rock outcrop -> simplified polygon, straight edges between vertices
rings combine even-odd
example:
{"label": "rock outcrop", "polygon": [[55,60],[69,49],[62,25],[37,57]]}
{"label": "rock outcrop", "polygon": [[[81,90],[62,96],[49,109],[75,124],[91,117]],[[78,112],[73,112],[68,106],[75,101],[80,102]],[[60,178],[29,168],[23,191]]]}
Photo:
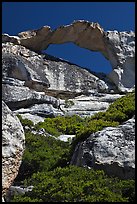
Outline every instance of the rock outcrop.
{"label": "rock outcrop", "polygon": [[6,41],[12,42],[15,44],[22,45],[34,51],[39,51],[47,49],[50,44],[60,44],[68,42],[72,42],[80,47],[88,49],[94,51],[98,51],[102,53],[110,62],[112,66],[112,71],[109,75],[110,78],[115,84],[121,92],[129,91],[135,84],[135,75],[134,77],[135,71],[135,33],[132,31],[128,32],[126,31],[122,32],[114,31],[107,31],[109,32],[104,31],[102,27],[97,23],[90,22],[82,20],[73,22],[71,25],[62,26],[52,31],[49,26],[45,26],[37,30],[27,31],[19,33],[18,36],[10,36],[6,34],[3,34],[3,42],[8,42]]}
{"label": "rock outcrop", "polygon": [[64,115],[74,115],[74,114],[78,115],[82,117],[89,116],[91,116],[99,112],[103,112],[107,110],[111,103],[112,103],[117,99],[123,96],[124,95],[119,94],[115,94],[97,93],[93,92],[92,94],[91,92],[89,96],[82,95],[78,96],[73,99],[67,100],[61,100],[60,98],[60,104],[61,110],[65,111],[64,112]]}
{"label": "rock outcrop", "polygon": [[22,160],[22,156],[25,148],[25,137],[23,128],[19,120],[15,114],[10,110],[4,102],[2,102],[2,196],[5,196],[7,191],[15,178],[17,176],[20,165]]}
{"label": "rock outcrop", "polygon": [[[39,54],[28,49],[20,45],[15,45],[12,43],[7,42],[3,43],[2,52],[2,97],[5,102],[11,110],[22,115],[22,116],[33,120],[34,124],[37,121],[43,121],[43,117],[53,117],[59,115],[70,115],[77,114],[81,116],[90,116],[94,114],[99,111],[105,111],[112,102],[117,98],[123,96],[117,92],[116,86],[107,79],[105,75],[101,74],[90,73],[89,71],[70,63],[46,54]],[[66,99],[70,99],[71,98],[73,102],[73,106],[67,106]],[[84,98],[80,96],[82,94],[89,96]],[[113,95],[110,93],[113,92]]]}
{"label": "rock outcrop", "polygon": [[135,177],[135,119],[133,116],[133,118],[125,122],[117,127],[109,127],[105,128],[101,131],[91,134],[92,135],[85,140],[85,141],[78,144],[75,150],[72,158],[71,163],[72,164],[85,167],[97,169],[103,169],[107,174],[116,176],[123,179],[134,179]]}
{"label": "rock outcrop", "polygon": [[135,86],[135,33],[131,31],[129,32],[107,31],[105,35],[106,36],[105,40],[107,45],[108,57],[112,66],[113,71],[109,73],[108,77],[117,85],[118,89],[124,92],[129,90]]}
{"label": "rock outcrop", "polygon": [[[77,21],[72,24],[60,27],[52,31],[49,26],[45,26],[37,30],[23,32],[18,34],[18,36],[10,36],[7,34],[3,34],[2,41],[2,97],[3,101],[2,108],[2,151],[3,155],[2,162],[2,170],[3,196],[5,196],[7,190],[11,185],[18,172],[24,150],[25,138],[23,128],[15,114],[19,114],[24,118],[32,120],[35,124],[47,117],[55,117],[59,115],[63,116],[76,114],[83,117],[87,116],[91,116],[100,111],[106,111],[112,102],[134,89],[135,81],[135,34],[131,30],[130,32],[104,31],[98,23],[91,23],[87,21]],[[133,118],[122,125],[115,128],[110,127],[93,134],[86,140],[78,145],[72,159],[72,164],[94,168],[102,168],[109,174],[113,174],[122,178],[134,178],[134,125],[135,119]],[[100,73],[96,73],[83,68],[64,60],[47,54],[43,54],[42,51],[48,48],[49,44],[61,44],[67,42],[72,42],[81,47],[94,51],[98,51],[102,53],[106,59],[110,60],[112,67],[112,72],[107,75]],[[76,135],[61,135],[58,139],[65,141],[71,140]],[[37,134],[44,134],[42,131]]]}
{"label": "rock outcrop", "polygon": [[[74,64],[46,54],[39,54],[19,45],[15,45],[11,43],[3,43],[3,50],[2,48],[3,53],[2,58],[3,56],[3,83],[9,83],[13,85],[17,84],[23,86],[23,85],[29,87],[30,89],[34,89],[38,91],[45,91],[51,95],[52,94],[56,96],[62,92],[66,92],[66,94],[69,92],[74,93],[74,97],[76,93],[80,93],[82,92],[87,93],[91,90],[95,89],[104,92],[104,91],[108,92],[113,89],[115,90],[115,87],[113,83],[109,82],[109,80],[103,81],[97,76],[96,76],[85,69],[80,69],[80,67]],[[8,65],[10,61],[10,66]],[[19,81],[17,81],[20,80],[20,84]]]}

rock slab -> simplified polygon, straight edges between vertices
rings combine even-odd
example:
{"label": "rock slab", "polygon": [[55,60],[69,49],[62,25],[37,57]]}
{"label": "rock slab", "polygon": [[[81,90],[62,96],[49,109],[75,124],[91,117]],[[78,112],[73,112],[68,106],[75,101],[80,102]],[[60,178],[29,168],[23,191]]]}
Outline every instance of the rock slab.
{"label": "rock slab", "polygon": [[82,142],[77,145],[70,164],[74,164],[80,166],[97,169],[103,169],[107,174],[116,176],[122,179],[131,179],[135,178],[135,119],[133,116],[133,118],[125,122],[117,127],[109,127],[105,128],[101,131],[94,133],[83,142]]}
{"label": "rock slab", "polygon": [[7,191],[15,178],[17,176],[19,168],[21,163],[22,157],[25,147],[25,137],[23,128],[19,120],[8,107],[3,101],[2,104],[2,196],[5,196]]}

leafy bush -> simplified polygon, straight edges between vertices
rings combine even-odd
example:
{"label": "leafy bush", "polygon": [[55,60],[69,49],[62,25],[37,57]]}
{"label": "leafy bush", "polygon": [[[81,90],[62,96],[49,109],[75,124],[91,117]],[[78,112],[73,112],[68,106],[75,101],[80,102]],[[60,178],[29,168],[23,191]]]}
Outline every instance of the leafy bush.
{"label": "leafy bush", "polygon": [[111,104],[106,112],[100,112],[91,117],[90,117],[83,119],[76,115],[63,117],[59,116],[55,118],[46,118],[44,122],[41,122],[36,125],[35,126],[36,129],[44,128],[49,134],[53,135],[58,136],[62,134],[76,134],[76,136],[75,143],[83,139],[85,139],[92,133],[101,130],[105,127],[110,126],[116,126],[130,118],[135,114],[135,93],[130,93],[125,96],[118,99],[112,104]]}
{"label": "leafy bush", "polygon": [[[84,140],[94,132],[100,131],[105,127],[111,126],[115,126],[119,125],[120,121],[124,121],[133,116],[135,112],[135,93],[130,93],[123,97],[118,99],[112,104],[110,106],[106,112],[101,112],[94,115],[94,116],[83,119],[77,115],[64,117],[59,116],[55,118],[46,118],[44,122],[41,122],[34,126],[37,129],[43,128],[49,133],[53,135],[59,136],[61,134],[76,134],[76,137],[74,138],[71,146],[60,141],[57,141],[52,138],[42,136],[34,135],[30,132],[26,133],[26,149],[23,158],[23,162],[21,166],[21,172],[23,172],[24,177],[27,175],[31,175],[33,172],[42,171],[42,169],[49,170],[49,167],[53,168],[53,166],[63,165],[70,161],[69,160],[78,142]],[[33,123],[27,119],[23,119],[19,116],[21,121],[23,125],[28,125],[32,127]],[[51,160],[50,155],[52,158]]]}
{"label": "leafy bush", "polygon": [[110,127],[108,126],[114,127],[119,125],[119,123],[115,121],[110,121],[100,120],[102,119],[96,120],[95,119],[93,120],[88,121],[87,125],[82,127],[84,128],[82,130],[81,128],[78,132],[77,130],[77,133],[74,139],[73,140],[73,146],[75,147],[77,143],[84,140],[88,137],[93,133],[101,130],[105,127]]}
{"label": "leafy bush", "polygon": [[48,171],[54,168],[59,162],[60,166],[66,165],[68,159],[70,146],[69,144],[59,140],[55,140],[54,138],[48,136],[46,137],[42,135],[35,135],[30,132],[26,132],[25,136],[26,142],[26,146],[22,161],[22,164],[21,164],[19,173],[15,181],[23,180],[25,178],[31,176],[34,172],[43,171]]}
{"label": "leafy bush", "polygon": [[133,92],[134,93],[130,93],[125,96],[122,97],[118,99],[113,103],[111,104],[106,112],[100,112],[91,117],[91,121],[93,119],[99,119],[112,121],[116,121],[121,123],[131,118],[135,113],[135,93]]}
{"label": "leafy bush", "polygon": [[32,192],[28,192],[24,195],[14,196],[13,202],[32,202],[36,199],[37,202],[125,202],[134,201],[134,192],[135,194],[134,184],[135,184],[133,180],[123,181],[116,178],[111,178],[105,175],[105,173],[101,170],[95,171],[91,169],[88,169],[80,167],[72,166],[71,165],[63,168],[59,167],[49,172],[40,172],[33,174],[32,178],[24,182],[25,185],[34,185]]}
{"label": "leafy bush", "polygon": [[27,119],[23,119],[21,115],[18,114],[17,117],[18,117],[20,121],[24,128],[24,126],[26,126],[30,127],[34,126],[34,124],[31,120]]}
{"label": "leafy bush", "polygon": [[[14,202],[135,202],[135,184],[134,180],[120,180],[117,178],[112,178],[105,175],[103,171],[94,171],[93,169],[89,169],[68,165],[76,144],[80,141],[85,140],[88,136],[94,132],[102,130],[105,127],[118,125],[132,117],[135,113],[135,93],[130,93],[123,97],[118,99],[112,104],[109,107],[107,111],[98,113],[91,117],[88,117],[83,119],[78,116],[73,116],[50,118],[46,118],[44,122],[39,123],[33,127],[37,129],[44,128],[49,133],[57,136],[61,134],[77,134],[72,144],[66,143],[47,136],[39,135],[35,135],[29,132],[26,132],[26,149],[23,157],[23,161],[18,175],[15,181],[22,181],[25,186],[34,185],[34,190],[23,195],[17,195],[11,200]],[[25,125],[32,126],[29,120],[23,120],[21,117],[21,122]]]}
{"label": "leafy bush", "polygon": [[65,116],[67,117],[58,116],[55,118],[47,118],[43,121],[45,122],[41,122],[35,125],[35,128],[38,129],[44,128],[46,132],[52,135],[57,136],[61,135],[62,134],[76,134],[77,130],[83,125],[84,121],[85,120],[76,115],[73,116]]}
{"label": "leafy bush", "polygon": [[85,124],[87,125],[83,126],[83,129],[78,130],[76,136],[74,139],[73,144],[74,146],[80,141],[84,140],[94,132],[102,130],[104,127],[113,126],[111,127],[116,126],[129,119],[135,114],[135,93],[133,92],[134,93],[130,93],[118,99],[113,103],[111,104],[106,112],[100,112],[91,117],[87,118]]}

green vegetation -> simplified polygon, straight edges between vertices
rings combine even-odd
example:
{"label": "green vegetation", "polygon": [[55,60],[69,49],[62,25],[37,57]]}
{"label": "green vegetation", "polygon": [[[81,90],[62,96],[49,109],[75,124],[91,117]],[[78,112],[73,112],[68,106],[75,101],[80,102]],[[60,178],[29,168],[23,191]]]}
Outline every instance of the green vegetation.
{"label": "green vegetation", "polygon": [[85,123],[84,119],[83,119],[76,115],[72,116],[67,116],[65,117],[59,116],[55,118],[47,118],[43,121],[45,122],[41,122],[35,125],[35,128],[38,129],[44,128],[46,132],[52,135],[57,136],[61,135],[62,134],[76,134],[79,129],[82,128]]}
{"label": "green vegetation", "polygon": [[71,100],[65,99],[65,108],[68,108],[74,105],[74,102]]}
{"label": "green vegetation", "polygon": [[111,127],[116,126],[127,120],[132,117],[135,113],[135,93],[133,92],[134,93],[130,93],[125,96],[118,99],[112,104],[110,106],[106,112],[100,112],[91,117],[86,117],[88,118],[83,119],[76,115],[72,116],[63,117],[59,116],[55,118],[46,118],[44,122],[41,122],[36,125],[35,126],[36,129],[44,128],[46,132],[52,135],[57,136],[58,136],[62,134],[76,134],[76,136],[73,143],[75,147],[78,142],[83,140],[87,138],[88,136],[94,132],[102,130],[104,127],[113,126]]}
{"label": "green vegetation", "polygon": [[133,92],[134,93],[130,93],[125,96],[118,99],[112,104],[111,104],[106,112],[100,112],[93,116],[91,119],[99,119],[113,121],[119,121],[117,122],[121,123],[127,120],[132,117],[135,113],[135,93]]}
{"label": "green vegetation", "polygon": [[24,153],[22,164],[18,175],[14,182],[20,182],[26,186],[33,185],[34,187],[33,191],[29,192],[24,195],[15,195],[11,202],[135,202],[135,184],[134,180],[121,180],[117,178],[107,176],[103,171],[84,168],[70,165],[70,159],[75,147],[78,142],[84,140],[92,133],[101,130],[105,127],[118,125],[132,117],[135,113],[135,93],[131,93],[117,100],[109,107],[107,111],[98,113],[91,117],[83,119],[75,115],[71,117],[70,116],[64,117],[48,118],[34,126],[29,120],[23,119],[19,116],[23,126],[27,125],[36,129],[37,130],[44,128],[46,132],[57,137],[61,134],[77,134],[71,144],[53,138],[48,136],[33,134],[29,131],[25,130],[26,142],[26,149]]}
{"label": "green vegetation", "polygon": [[22,180],[29,177],[35,172],[48,171],[54,169],[58,164],[59,162],[60,166],[65,166],[68,160],[69,154],[70,145],[69,144],[59,140],[56,140],[52,137],[40,135],[35,135],[28,131],[25,135],[26,145],[25,143],[26,148],[23,157],[22,162],[18,176],[17,176],[16,180]]}
{"label": "green vegetation", "polygon": [[23,119],[21,115],[18,114],[17,117],[18,117],[20,121],[24,128],[24,126],[26,126],[30,127],[30,128],[34,126],[34,124],[31,120],[27,119]]}
{"label": "green vegetation", "polygon": [[125,96],[118,99],[112,104],[111,104],[106,112],[100,112],[91,117],[84,118],[84,119],[76,115],[63,117],[59,116],[55,118],[45,118],[44,122],[39,123],[34,126],[32,121],[30,121],[27,119],[22,119],[22,117],[18,115],[19,118],[24,126],[27,125],[30,127],[35,126],[33,127],[37,130],[44,128],[46,132],[57,137],[62,134],[76,134],[76,136],[75,140],[79,141],[87,138],[91,133],[102,130],[105,127],[112,126],[116,126],[127,120],[132,117],[135,113],[135,93],[133,92],[134,93],[130,93]]}
{"label": "green vegetation", "polygon": [[133,92],[134,93],[130,93],[118,99],[112,104],[111,104],[106,112],[100,112],[96,114],[91,117],[86,119],[86,126],[83,127],[82,131],[79,131],[74,141],[75,146],[79,141],[84,140],[92,133],[98,131],[102,130],[104,127],[111,126],[116,126],[129,119],[135,114],[135,93]]}
{"label": "green vegetation", "polygon": [[134,201],[134,195],[135,191],[134,186],[134,180],[128,181],[122,181],[116,178],[110,178],[104,174],[104,172],[99,170],[95,171],[91,169],[86,169],[81,167],[71,166],[71,165],[63,168],[59,167],[49,172],[40,172],[36,173],[29,179],[24,182],[26,186],[33,184],[35,186],[32,192],[29,192],[24,195],[20,196],[15,196],[13,200],[15,202],[73,202],[126,202],[130,201],[130,202]]}

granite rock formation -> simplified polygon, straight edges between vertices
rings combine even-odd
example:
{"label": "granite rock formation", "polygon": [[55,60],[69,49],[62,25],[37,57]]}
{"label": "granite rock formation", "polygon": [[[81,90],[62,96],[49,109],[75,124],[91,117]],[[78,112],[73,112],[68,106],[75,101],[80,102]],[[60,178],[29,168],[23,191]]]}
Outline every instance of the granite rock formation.
{"label": "granite rock formation", "polygon": [[132,31],[129,32],[125,31],[121,32],[115,31],[106,31],[97,23],[90,22],[82,20],[74,21],[71,25],[61,26],[53,31],[49,26],[45,26],[37,30],[32,30],[19,33],[18,36],[10,36],[6,34],[3,34],[3,42],[14,42],[15,44],[22,45],[34,51],[39,51],[47,49],[50,44],[60,44],[68,42],[72,42],[80,47],[88,49],[94,51],[98,51],[102,53],[110,62],[112,66],[112,71],[109,75],[110,79],[113,81],[120,91],[129,91],[135,84],[135,79],[134,75],[135,71],[135,33]]}
{"label": "granite rock formation", "polygon": [[[87,93],[91,90],[96,89],[99,91],[109,91],[115,88],[114,84],[108,80],[104,81],[99,77],[85,69],[80,69],[80,67],[74,64],[46,54],[42,55],[32,51],[22,46],[6,42],[8,43],[3,43],[3,82],[11,83],[14,85],[19,84],[19,80],[21,80],[20,85],[24,85],[32,89],[39,91],[45,91],[48,93],[50,90],[50,94],[57,96],[58,93],[65,92],[70,92],[75,94],[75,92],[80,93],[82,92]],[[12,68],[9,68],[9,61],[8,63],[9,57],[12,62]]]}
{"label": "granite rock formation", "polygon": [[[3,196],[12,183],[18,172],[24,148],[24,131],[18,119],[15,115],[20,114],[23,118],[27,118],[36,123],[43,121],[45,117],[55,117],[59,115],[63,116],[77,114],[83,117],[93,115],[98,112],[107,110],[110,104],[130,91],[134,90],[135,80],[135,67],[134,63],[135,53],[135,36],[134,32],[123,32],[111,31],[105,32],[98,23],[92,23],[85,21],[77,21],[69,25],[60,27],[52,31],[49,26],[45,26],[37,30],[23,32],[18,34],[18,36],[10,36],[7,34],[3,34],[2,39],[2,95],[3,103],[2,112],[3,156]],[[72,159],[72,163],[77,165],[100,168],[102,166],[111,174],[115,173],[113,169],[123,178],[133,177],[134,173],[134,127],[134,118],[116,128],[107,128],[94,134],[82,143],[79,144]],[[67,42],[72,42],[81,47],[94,51],[98,51],[102,53],[105,58],[109,60],[112,66],[112,72],[107,75],[93,72],[61,59],[47,54],[43,54],[41,51],[47,49],[50,44],[61,44]],[[66,141],[70,135],[61,135],[58,139]],[[106,143],[105,145],[101,138],[105,138]],[[108,156],[103,152],[104,148],[107,152]],[[96,158],[93,156],[96,151]],[[129,130],[131,136],[129,139]],[[102,147],[102,152],[99,148]],[[115,156],[117,153],[117,159]]]}
{"label": "granite rock formation", "polygon": [[133,117],[134,118],[130,119],[117,127],[109,127],[105,128],[101,131],[94,133],[83,142],[79,143],[76,148],[73,155],[71,162],[71,164],[90,168],[99,169],[103,169],[107,174],[116,176],[123,179],[134,179],[135,177],[135,122],[135,118]]}
{"label": "granite rock formation", "polygon": [[[3,50],[2,59],[3,64],[2,71],[2,97],[5,102],[11,110],[22,115],[29,119],[33,119],[34,122],[38,121],[43,121],[43,117],[53,117],[59,115],[70,115],[77,114],[81,116],[89,116],[94,114],[99,111],[105,111],[112,102],[117,98],[122,96],[118,91],[115,85],[109,81],[104,74],[97,74],[91,73],[87,70],[81,68],[76,65],[67,62],[46,54],[39,54],[24,47],[20,45],[16,45],[12,43],[7,42],[3,43],[2,52]],[[71,106],[67,106],[66,99],[70,99],[74,102]],[[80,96],[83,94],[91,97],[86,97]],[[113,92],[113,95],[110,93]]]}
{"label": "granite rock formation", "polygon": [[102,112],[106,111],[110,105],[112,103],[117,99],[123,96],[122,94],[98,93],[93,92],[92,94],[91,92],[89,96],[83,95],[78,96],[73,99],[68,100],[68,101],[60,99],[60,104],[61,110],[65,111],[64,112],[64,115],[72,115],[76,114],[82,117],[89,116],[91,116],[95,114],[95,113]]}
{"label": "granite rock formation", "polygon": [[8,189],[17,175],[21,163],[22,157],[25,147],[25,137],[23,128],[19,120],[15,114],[10,110],[4,102],[2,102],[2,196],[5,196]]}

